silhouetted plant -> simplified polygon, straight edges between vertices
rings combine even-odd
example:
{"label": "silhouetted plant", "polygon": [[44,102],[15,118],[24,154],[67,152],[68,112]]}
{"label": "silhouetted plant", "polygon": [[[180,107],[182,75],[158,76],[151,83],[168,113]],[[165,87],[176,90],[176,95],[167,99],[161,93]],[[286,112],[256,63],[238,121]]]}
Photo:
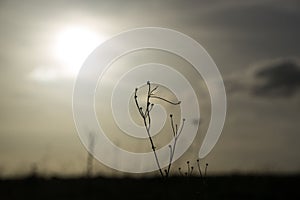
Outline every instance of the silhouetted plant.
{"label": "silhouetted plant", "polygon": [[[183,173],[180,166],[178,169],[179,169],[179,175],[181,175],[182,177],[183,174],[188,177],[193,176],[194,166],[189,165],[192,163],[189,161],[186,162],[187,169],[186,167],[186,172]],[[200,164],[200,160],[198,158],[197,160],[197,166],[200,178],[204,185],[205,181],[205,179],[207,175],[208,163],[206,163],[204,173],[203,175]]]}
{"label": "silhouetted plant", "polygon": [[170,156],[168,168],[164,170],[165,174],[164,174],[160,165],[160,163],[157,156],[155,144],[154,143],[150,132],[151,126],[151,117],[150,113],[154,106],[154,105],[155,104],[151,103],[151,99],[158,99],[168,103],[172,105],[178,105],[182,102],[178,101],[179,102],[173,102],[163,97],[159,96],[158,96],[154,93],[158,90],[158,86],[152,87],[150,81],[147,81],[147,89],[146,105],[144,109],[140,105],[138,101],[138,95],[137,97],[138,88],[135,89],[135,93],[134,97],[135,103],[141,117],[142,117],[144,126],[146,130],[148,138],[150,142],[152,151],[154,155],[156,163],[158,167],[161,176],[166,178],[169,176],[170,170],[172,163],[176,145],[178,137],[179,137],[183,129],[185,119],[183,119],[183,122],[180,128],[178,128],[178,125],[174,123],[173,116],[174,115],[170,114],[170,121],[173,135],[174,141],[173,145],[169,145],[170,151]]}
{"label": "silhouetted plant", "polygon": [[200,161],[201,160],[197,159],[197,164],[200,177],[202,180],[203,177],[200,165]]}
{"label": "silhouetted plant", "polygon": [[179,166],[178,170],[180,175],[182,176],[183,175],[181,171],[181,168]]}
{"label": "silhouetted plant", "polygon": [[206,163],[205,172],[205,178],[207,174],[208,163]]}
{"label": "silhouetted plant", "polygon": [[189,176],[190,172],[190,168],[189,161],[187,161],[187,173]]}
{"label": "silhouetted plant", "polygon": [[86,175],[87,177],[91,177],[93,170],[93,157],[94,143],[95,139],[94,141],[94,135],[95,134],[91,133],[89,135],[89,149],[87,159],[87,164]]}
{"label": "silhouetted plant", "polygon": [[191,168],[190,176],[192,176],[193,171],[194,167],[192,165]]}
{"label": "silhouetted plant", "polygon": [[[152,87],[150,81],[147,81],[147,94],[145,107],[140,106],[138,99],[137,93],[139,89],[137,87],[135,90],[134,97],[135,103],[139,113],[143,120],[144,127],[145,127],[148,138],[150,142],[152,151],[154,155],[157,166],[161,176],[167,178],[169,176],[172,163],[176,147],[177,141],[182,132],[185,122],[184,118],[180,127],[174,121],[173,114],[169,114],[172,133],[174,140],[173,144],[168,146],[170,150],[170,154],[169,163],[167,169],[162,169],[158,158],[155,145],[151,135],[151,116],[150,114],[155,104],[151,103],[151,99],[158,99],[166,102],[173,105],[178,105],[182,102],[173,102],[163,97],[156,95],[156,91],[158,90],[158,86]],[[180,167],[178,169],[180,175],[182,176],[183,174],[188,177],[193,175],[194,167],[190,165],[190,161],[187,161],[187,171],[183,173]],[[204,176],[202,172],[199,159],[197,159],[197,165],[200,177],[203,182],[207,174],[208,163],[206,163],[204,174]]]}
{"label": "silhouetted plant", "polygon": [[204,177],[203,175],[200,164],[200,160],[198,158],[197,160],[197,165],[200,177],[203,182],[204,183],[205,183],[205,179],[207,175],[208,164],[207,162],[205,166]]}
{"label": "silhouetted plant", "polygon": [[194,167],[190,165],[190,161],[188,161],[186,162],[187,166],[187,172],[185,172],[185,175],[188,176],[192,176],[192,175],[194,168]]}
{"label": "silhouetted plant", "polygon": [[208,163],[206,163],[204,177],[203,182],[206,183],[207,171],[208,167]]}
{"label": "silhouetted plant", "polygon": [[175,154],[175,149],[177,142],[178,139],[182,132],[184,125],[185,119],[183,118],[182,124],[180,130],[178,130],[178,125],[176,124],[174,124],[173,116],[174,115],[170,114],[170,118],[171,124],[174,140],[173,146],[169,145],[170,151],[170,158],[168,168],[166,175],[168,178],[170,171],[171,165],[173,160],[174,152]]}

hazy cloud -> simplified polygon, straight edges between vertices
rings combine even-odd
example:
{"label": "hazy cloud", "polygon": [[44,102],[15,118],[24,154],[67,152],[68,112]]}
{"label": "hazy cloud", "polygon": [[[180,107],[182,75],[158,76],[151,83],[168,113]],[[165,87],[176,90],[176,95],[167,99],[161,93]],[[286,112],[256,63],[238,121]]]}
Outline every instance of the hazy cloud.
{"label": "hazy cloud", "polygon": [[284,60],[263,67],[254,74],[255,78],[259,80],[260,83],[253,87],[253,92],[255,95],[266,96],[286,96],[284,97],[290,96],[296,93],[300,88],[300,68],[299,64],[294,61],[290,60]]}
{"label": "hazy cloud", "polygon": [[299,91],[300,87],[300,67],[299,63],[296,59],[285,58],[281,59],[277,59],[268,61],[260,62],[259,64],[255,64],[245,70],[234,73],[229,76],[225,78],[225,82],[228,94],[239,93],[247,93],[255,96],[268,97],[280,96],[281,97],[289,97],[295,94]]}

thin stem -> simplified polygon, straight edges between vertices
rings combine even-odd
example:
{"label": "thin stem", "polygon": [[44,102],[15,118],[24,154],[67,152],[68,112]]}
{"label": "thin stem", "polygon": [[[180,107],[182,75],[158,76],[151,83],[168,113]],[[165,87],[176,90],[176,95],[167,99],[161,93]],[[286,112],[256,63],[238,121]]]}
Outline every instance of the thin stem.
{"label": "thin stem", "polygon": [[180,101],[176,102],[172,102],[164,98],[157,96],[152,95],[149,97],[159,99],[169,103],[173,105],[178,105],[182,102]]}
{"label": "thin stem", "polygon": [[173,148],[170,146],[171,151],[170,154],[170,159],[167,171],[168,172],[168,176],[169,174],[172,163],[173,158],[175,150],[176,142],[177,142],[177,138],[175,137],[174,141]]}
{"label": "thin stem", "polygon": [[189,161],[187,161],[188,172],[186,173],[190,174],[190,168]]}
{"label": "thin stem", "polygon": [[95,141],[94,139],[94,135],[95,134],[91,133],[89,135],[89,148],[87,160],[87,177],[91,177],[91,176],[93,172],[93,157],[94,145]]}
{"label": "thin stem", "polygon": [[179,173],[182,177],[183,175],[181,171],[181,168],[179,166],[178,171],[179,169]]}
{"label": "thin stem", "polygon": [[197,163],[198,169],[201,179],[203,179],[202,171],[201,170],[200,163],[199,159],[197,159]]}
{"label": "thin stem", "polygon": [[177,137],[179,137],[181,135],[185,122],[185,118],[183,118],[182,123],[182,125],[179,131],[176,136]]}
{"label": "thin stem", "polygon": [[158,89],[158,85],[149,92],[151,93],[149,94],[154,95],[154,93],[152,93]]}
{"label": "thin stem", "polygon": [[174,130],[174,125],[173,116],[174,115],[170,114],[170,118],[171,124],[172,129],[174,138],[173,149],[171,145],[170,147],[171,151],[170,159],[167,172],[168,172],[167,174],[169,175],[170,170],[172,163],[175,151],[176,143],[177,145],[177,140],[182,131],[184,124],[185,120],[184,118],[182,124],[179,134],[178,131],[178,126],[179,125],[175,124],[176,128]]}
{"label": "thin stem", "polygon": [[[156,149],[153,142],[152,138],[150,134],[150,123],[148,127],[147,124],[145,117],[144,119],[144,124],[146,128],[147,134],[150,141],[152,150],[154,154],[156,162],[160,172],[161,176],[164,177],[162,170],[160,166],[156,151]],[[149,122],[151,122],[150,119]]]}
{"label": "thin stem", "polygon": [[203,181],[204,184],[206,184],[206,180],[207,174],[208,163],[206,163],[204,176]]}
{"label": "thin stem", "polygon": [[151,145],[151,148],[154,154],[155,160],[157,164],[159,171],[162,177],[164,177],[164,175],[159,162],[157,155],[155,146],[152,138],[150,133],[151,123],[151,119],[150,112],[152,109],[154,105],[150,103],[150,95],[151,87],[150,82],[147,82],[148,88],[148,94],[146,100],[146,109],[144,113],[143,110],[140,106],[137,99],[137,94],[138,88],[135,89],[135,93],[134,100],[135,98],[135,103],[143,120],[146,131]]}
{"label": "thin stem", "polygon": [[207,164],[206,162],[205,173],[204,175],[206,178],[207,174],[208,162]]}
{"label": "thin stem", "polygon": [[176,135],[176,133],[174,127],[173,116],[174,115],[170,114],[170,117],[171,125],[174,138]]}

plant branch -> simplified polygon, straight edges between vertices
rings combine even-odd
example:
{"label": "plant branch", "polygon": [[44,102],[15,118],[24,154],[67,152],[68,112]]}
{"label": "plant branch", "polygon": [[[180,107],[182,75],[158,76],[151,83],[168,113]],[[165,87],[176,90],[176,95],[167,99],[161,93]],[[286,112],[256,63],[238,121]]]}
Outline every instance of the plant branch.
{"label": "plant branch", "polygon": [[149,97],[159,99],[164,101],[173,105],[178,105],[182,102],[181,101],[175,102],[170,101],[164,98],[157,96],[152,95]]}
{"label": "plant branch", "polygon": [[160,165],[156,150],[151,134],[151,118],[150,113],[152,110],[154,106],[155,105],[149,101],[153,98],[161,100],[173,105],[178,105],[182,102],[178,101],[179,102],[173,102],[162,97],[158,96],[157,96],[153,93],[158,90],[158,85],[151,89],[151,85],[150,81],[147,81],[147,89],[146,105],[144,109],[139,104],[137,96],[138,88],[135,89],[134,97],[135,103],[141,117],[142,117],[143,121],[147,134],[149,140],[151,145],[151,148],[153,152],[157,166],[162,177],[168,177],[173,159],[174,154],[177,141],[177,140],[183,129],[185,119],[184,119],[179,131],[178,130],[178,125],[173,123],[172,113],[170,116],[171,120],[171,124],[174,140],[173,146],[169,144],[170,152],[170,158],[168,168],[164,170],[165,172],[165,176]]}

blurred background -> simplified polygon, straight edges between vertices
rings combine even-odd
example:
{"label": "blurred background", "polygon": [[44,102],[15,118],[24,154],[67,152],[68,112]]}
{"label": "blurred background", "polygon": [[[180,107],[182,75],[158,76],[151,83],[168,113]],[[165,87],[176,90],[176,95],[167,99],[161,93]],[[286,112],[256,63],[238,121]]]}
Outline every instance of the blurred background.
{"label": "blurred background", "polygon": [[[87,169],[87,152],[78,137],[73,119],[72,108],[72,97],[73,85],[81,65],[92,50],[108,38],[120,32],[137,27],[155,26],[174,29],[192,37],[204,47],[216,63],[223,77],[227,93],[228,107],[227,116],[223,132],[215,148],[202,162],[209,163],[209,174],[238,173],[263,173],[288,174],[299,173],[300,168],[299,133],[300,105],[300,3],[296,0],[281,1],[277,0],[230,1],[181,1],[175,0],[157,1],[123,0],[97,1],[29,1],[0,0],[0,111],[0,177],[23,176],[34,172],[42,176],[79,176],[85,174]],[[195,166],[201,141],[197,139],[184,156],[174,163],[174,171],[181,166],[185,166],[188,159]],[[111,169],[94,160],[92,173],[96,175],[115,176],[131,175]],[[203,123],[205,127],[209,120],[204,113]]]}

